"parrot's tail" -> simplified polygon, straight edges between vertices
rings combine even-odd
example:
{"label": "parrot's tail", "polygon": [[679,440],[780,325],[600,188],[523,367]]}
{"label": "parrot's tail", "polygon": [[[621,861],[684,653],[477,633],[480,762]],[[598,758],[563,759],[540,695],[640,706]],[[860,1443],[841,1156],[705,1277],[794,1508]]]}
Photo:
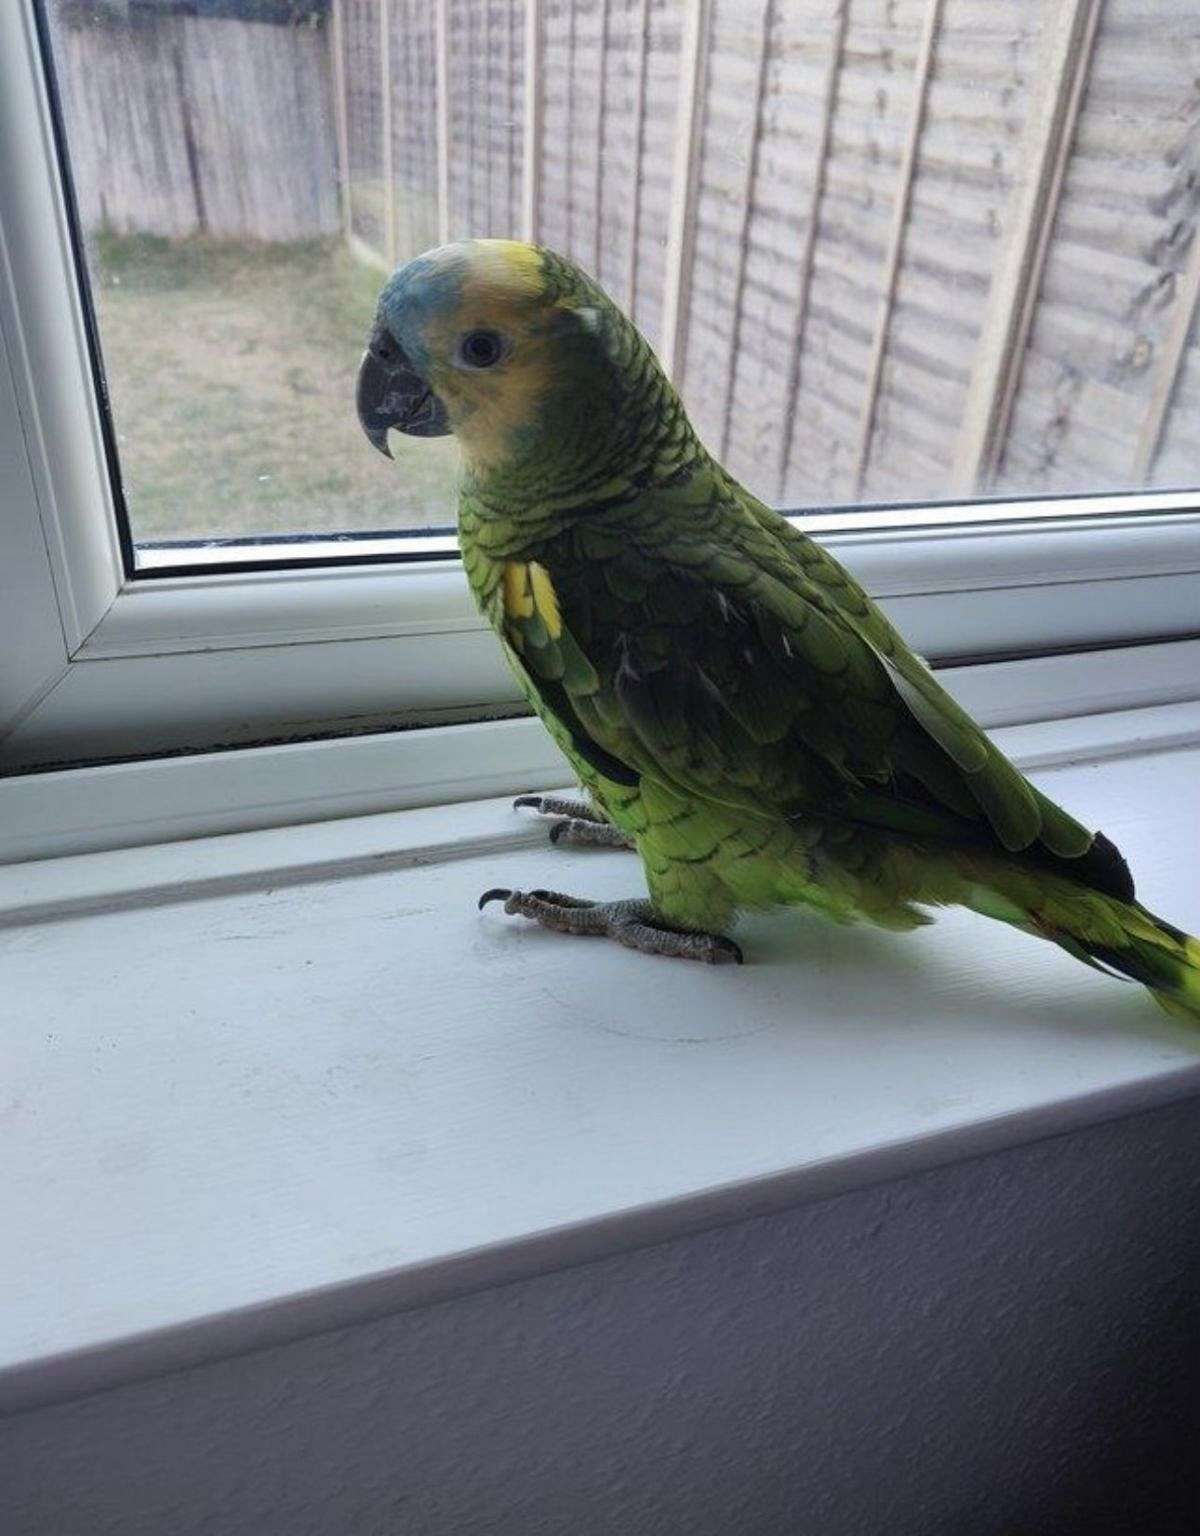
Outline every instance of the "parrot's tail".
{"label": "parrot's tail", "polygon": [[1050,940],[1090,967],[1141,983],[1168,1013],[1200,1021],[1200,941],[1161,919],[1135,901],[1126,901],[1052,877],[1031,880],[1026,872],[997,871],[984,884],[973,884],[965,903],[974,910]]}

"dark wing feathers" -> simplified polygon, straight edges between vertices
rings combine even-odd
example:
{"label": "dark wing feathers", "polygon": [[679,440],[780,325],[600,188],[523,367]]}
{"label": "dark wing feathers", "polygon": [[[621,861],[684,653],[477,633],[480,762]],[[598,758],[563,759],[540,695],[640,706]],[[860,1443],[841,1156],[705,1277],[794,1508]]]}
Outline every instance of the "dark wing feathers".
{"label": "dark wing feathers", "polygon": [[654,492],[656,507],[566,529],[536,554],[553,584],[562,623],[556,635],[538,614],[509,616],[509,636],[541,696],[596,771],[624,784],[648,774],[749,811],[818,816],[954,843],[998,846],[1111,894],[1132,900],[1133,884],[1124,861],[1108,839],[1093,835],[1029,784],[952,698],[837,561],[777,515],[716,478],[702,518],[695,518],[696,490]]}
{"label": "dark wing feathers", "polygon": [[607,730],[596,728],[597,716],[592,704],[604,695],[598,674],[576,640],[572,629],[562,622],[561,615],[542,608],[535,601],[526,566],[519,566],[513,584],[521,589],[510,597],[505,617],[506,634],[516,660],[532,681],[540,700],[567,733],[575,752],[600,775],[625,786],[636,786],[639,774],[603,745]]}
{"label": "dark wing feathers", "polygon": [[780,545],[845,614],[885,663],[899,696],[926,734],[961,771],[961,787],[952,786],[935,770],[936,784],[930,780],[928,760],[919,766],[912,761],[914,742],[906,745],[907,767],[945,804],[962,812],[961,788],[966,788],[985,814],[1001,843],[1012,852],[1038,846],[1053,860],[1062,859],[1070,876],[1124,900],[1134,900],[1134,883],[1126,861],[1112,842],[1101,833],[1094,834],[1024,779],[958,704],[946,693],[923,662],[911,652],[884,616],[837,561],[780,515],[747,497],[744,504],[758,525]]}

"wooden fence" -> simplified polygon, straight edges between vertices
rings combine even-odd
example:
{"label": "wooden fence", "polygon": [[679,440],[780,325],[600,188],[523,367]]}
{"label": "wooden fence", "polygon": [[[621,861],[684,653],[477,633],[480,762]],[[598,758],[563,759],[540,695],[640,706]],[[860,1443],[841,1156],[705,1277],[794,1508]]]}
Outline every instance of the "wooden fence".
{"label": "wooden fence", "polygon": [[197,233],[227,238],[287,241],[337,234],[341,228],[329,50],[324,28],[142,10],[123,17],[87,7],[67,7],[54,27],[57,62],[71,138],[76,187],[85,227],[177,237]]}
{"label": "wooden fence", "polygon": [[762,496],[784,504],[1111,489],[1195,482],[1200,462],[1200,357],[1195,326],[1200,280],[1200,9],[1190,0],[539,0],[332,0],[326,24],[314,29],[165,15],[129,28],[64,29],[66,76],[88,221],[126,228],[292,239],[343,228],[357,252],[384,268],[446,238],[492,233],[537,239],[578,257],[635,316],[679,384],[706,440]]}
{"label": "wooden fence", "polygon": [[1039,494],[1194,482],[1200,465],[1200,366],[1194,322],[1200,285],[1200,14],[1190,0],[730,0],[333,0],[333,37],[347,229],[358,249],[386,266],[438,240],[483,233],[530,236],[577,256],[635,316],[678,381],[706,440],[761,494],[786,504],[1006,492]]}

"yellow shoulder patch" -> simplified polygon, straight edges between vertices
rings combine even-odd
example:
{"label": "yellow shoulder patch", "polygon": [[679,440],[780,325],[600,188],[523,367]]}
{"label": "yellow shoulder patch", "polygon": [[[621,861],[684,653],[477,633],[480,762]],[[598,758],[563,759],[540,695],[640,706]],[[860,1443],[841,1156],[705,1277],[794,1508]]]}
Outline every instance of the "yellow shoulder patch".
{"label": "yellow shoulder patch", "polygon": [[504,610],[507,617],[513,620],[527,619],[533,615],[534,607],[528,564],[523,562],[507,561],[503,569],[503,590]]}
{"label": "yellow shoulder patch", "polygon": [[544,623],[551,638],[556,640],[561,636],[562,624],[558,600],[548,572],[538,562],[530,562],[528,566],[530,584],[535,608]]}
{"label": "yellow shoulder patch", "polygon": [[505,614],[511,620],[518,623],[538,615],[551,639],[558,640],[562,633],[562,619],[556,594],[547,569],[537,562],[507,561],[503,571],[503,597]]}

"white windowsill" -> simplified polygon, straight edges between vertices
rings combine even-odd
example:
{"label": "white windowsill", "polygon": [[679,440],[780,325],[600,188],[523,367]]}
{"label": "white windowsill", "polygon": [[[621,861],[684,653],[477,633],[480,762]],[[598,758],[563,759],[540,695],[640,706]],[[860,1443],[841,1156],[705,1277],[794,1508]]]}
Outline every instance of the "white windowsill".
{"label": "white windowsill", "polygon": [[[839,929],[793,913],[748,920],[741,929],[750,964],[716,972],[549,934],[474,906],[486,885],[549,883],[597,896],[637,890],[639,873],[628,856],[557,851],[504,801],[485,801],[12,865],[0,871],[0,962],[6,1003],[0,1162],[22,1175],[6,1181],[0,1333],[0,1410],[51,1400],[428,1301],[1200,1092],[1200,1032],[1161,1015],[1139,990],[1096,976],[1055,950],[961,912],[912,937]],[[1200,707],[1184,704],[998,732],[1011,750],[1040,780],[1127,850],[1145,902],[1180,924],[1200,930],[1194,851],[1200,844]]]}
{"label": "white windowsill", "polygon": [[[308,741],[220,753],[144,759],[37,774],[0,775],[0,864],[341,817],[360,816],[519,792],[562,779],[567,766],[538,721],[529,717]],[[1200,681],[1200,639],[941,669],[940,680],[981,724],[990,729],[1072,718],[1071,731],[1055,731],[1050,755],[1035,758],[1040,767],[1060,760],[1062,750],[1107,756],[1127,750],[1126,731],[1177,741],[1191,740]],[[1113,713],[1130,710],[1130,724]]]}

